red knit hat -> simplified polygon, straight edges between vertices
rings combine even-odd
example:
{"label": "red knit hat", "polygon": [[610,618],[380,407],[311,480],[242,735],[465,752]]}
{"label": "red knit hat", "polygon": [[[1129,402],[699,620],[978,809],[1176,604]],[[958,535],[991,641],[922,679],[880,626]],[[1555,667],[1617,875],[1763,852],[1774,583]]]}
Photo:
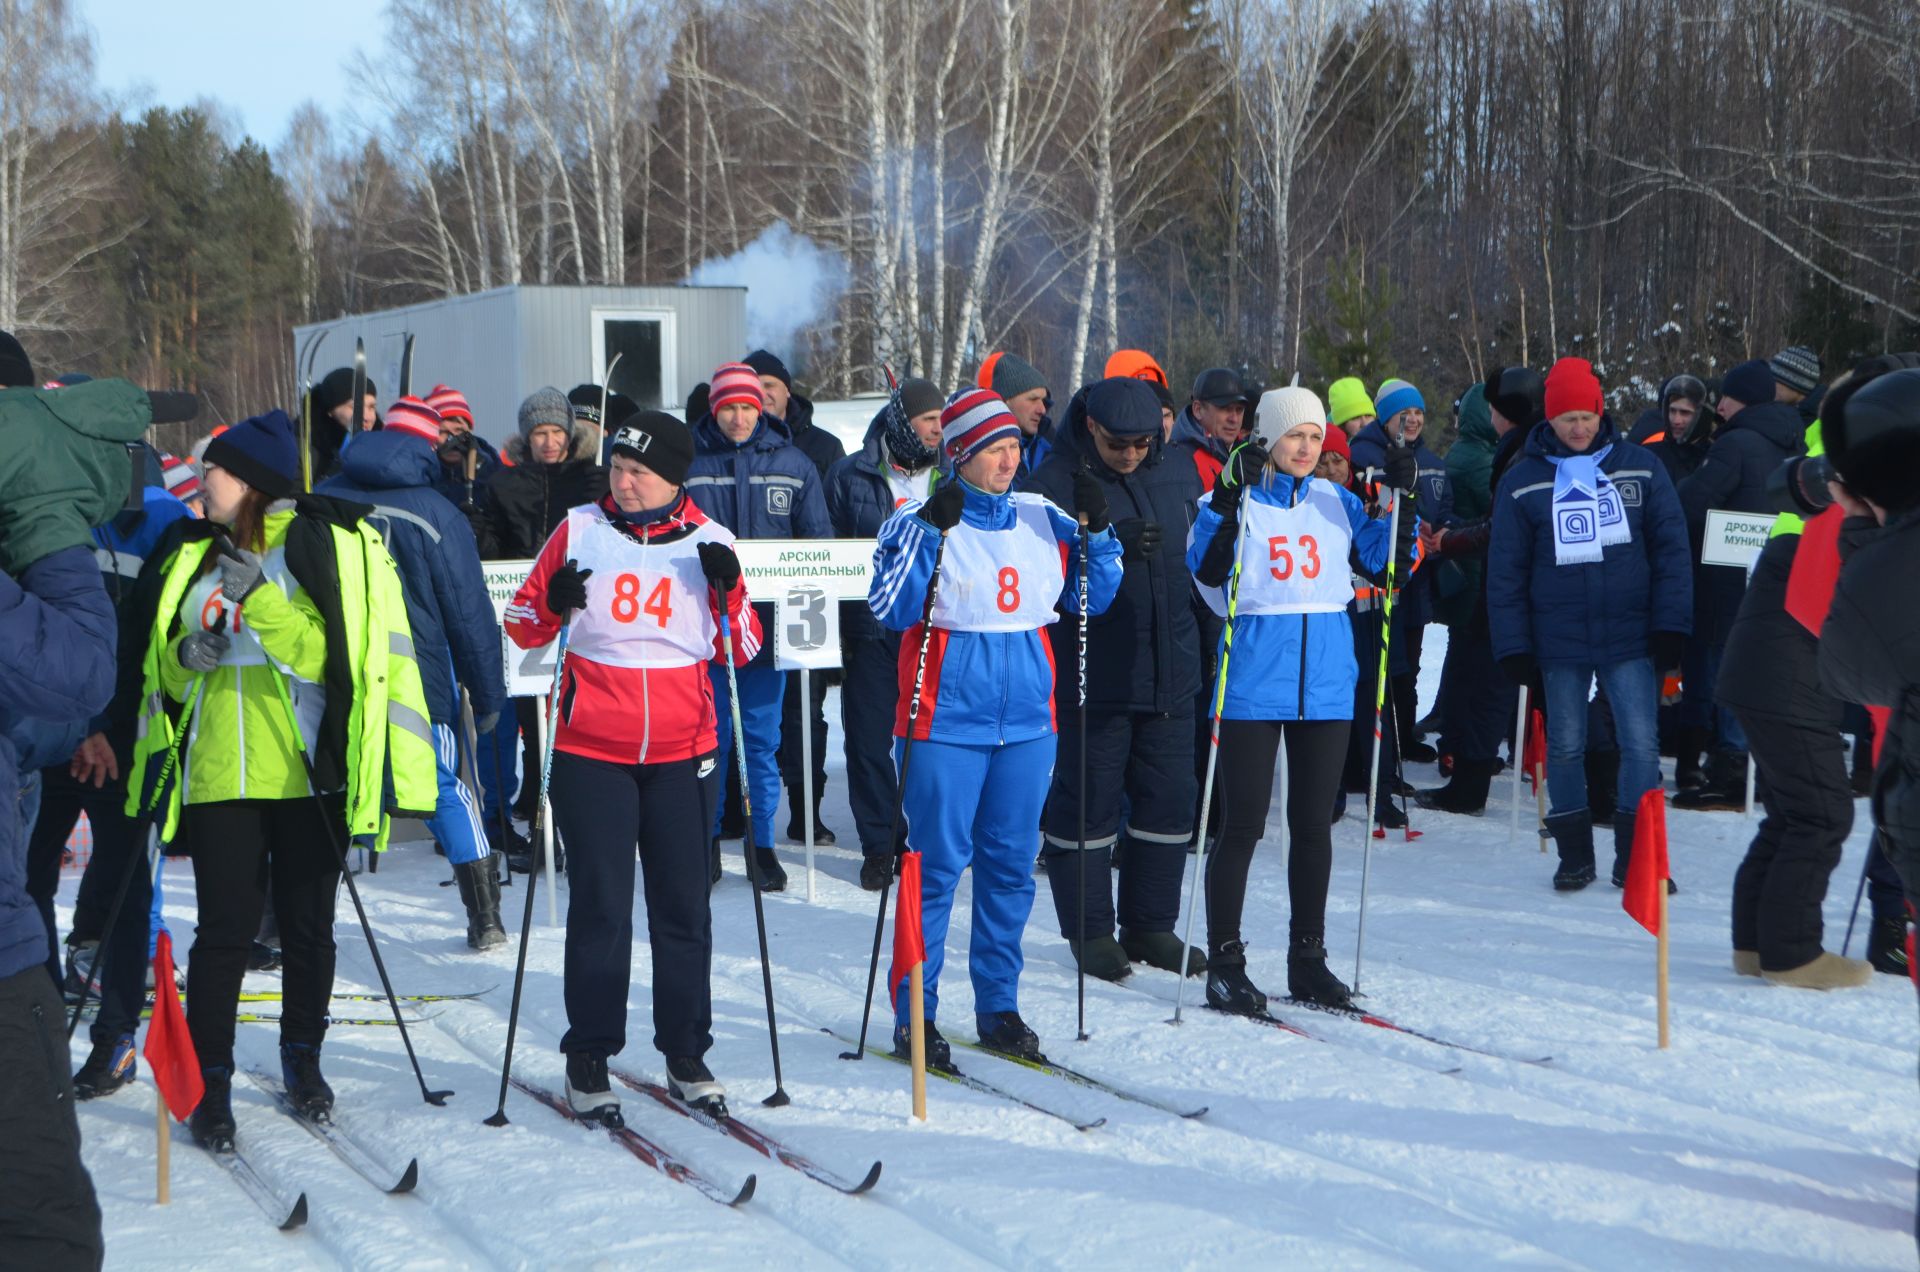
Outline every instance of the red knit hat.
{"label": "red knit hat", "polygon": [[444,384],[434,386],[425,400],[426,404],[438,412],[442,419],[463,418],[471,425],[475,421],[468,401],[460,391]]}
{"label": "red knit hat", "polygon": [[758,374],[754,368],[742,362],[733,362],[719,366],[710,378],[709,393],[709,412],[716,415],[722,407],[731,403],[746,402],[761,410],[765,408],[765,398]]}
{"label": "red knit hat", "polygon": [[1601,414],[1605,409],[1602,388],[1588,361],[1582,358],[1567,357],[1557,360],[1545,378],[1544,411],[1546,418],[1552,419],[1566,413],[1580,411]]}
{"label": "red knit hat", "polygon": [[441,415],[434,407],[414,396],[404,396],[393,403],[382,417],[383,431],[399,432],[422,438],[432,444],[438,445],[441,437]]}
{"label": "red knit hat", "polygon": [[963,388],[951,395],[941,412],[942,448],[952,463],[961,463],[988,444],[1005,436],[1020,437],[1019,425],[1002,398],[990,390],[979,388]]}
{"label": "red knit hat", "polygon": [[1338,427],[1332,427],[1325,430],[1322,448],[1323,454],[1329,452],[1340,455],[1351,464],[1351,454],[1349,442],[1344,430]]}
{"label": "red knit hat", "polygon": [[197,472],[188,462],[169,453],[161,452],[160,457],[163,482],[167,491],[184,502],[204,496],[204,491]]}

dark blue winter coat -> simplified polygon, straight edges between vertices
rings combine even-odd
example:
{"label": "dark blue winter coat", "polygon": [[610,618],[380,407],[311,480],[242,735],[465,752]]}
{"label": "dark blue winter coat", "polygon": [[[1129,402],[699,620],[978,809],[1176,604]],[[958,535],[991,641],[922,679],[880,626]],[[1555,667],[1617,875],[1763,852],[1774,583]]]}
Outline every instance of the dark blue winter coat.
{"label": "dark blue winter coat", "polygon": [[1620,491],[1632,541],[1606,547],[1599,563],[1556,565],[1552,510],[1555,467],[1549,458],[1570,455],[1546,420],[1533,426],[1522,456],[1503,475],[1496,495],[1487,569],[1487,604],[1495,659],[1529,653],[1542,663],[1568,662],[1602,665],[1648,656],[1652,632],[1690,633],[1692,626],[1692,577],[1685,520],[1667,470],[1650,451],[1626,441],[1606,417],[1588,453],[1612,446],[1599,465]]}
{"label": "dark blue winter coat", "polygon": [[[1766,486],[1785,459],[1805,453],[1805,422],[1794,406],[1779,402],[1767,402],[1745,407],[1720,427],[1699,466],[1677,486],[1690,534],[1693,559],[1697,561],[1709,510],[1767,513],[1777,510]],[[1702,565],[1698,571],[1700,582],[1695,618],[1699,635],[1712,649],[1725,646],[1747,586],[1747,571],[1736,566]]]}
{"label": "dark blue winter coat", "polygon": [[67,758],[113,695],[116,679],[116,619],[91,551],[77,546],[52,553],[23,570],[19,580],[0,570],[0,721],[0,980],[47,962],[50,938],[39,910],[25,889],[28,827],[21,825],[19,791],[23,774]]}
{"label": "dark blue winter coat", "polygon": [[[1419,519],[1430,526],[1451,529],[1459,523],[1453,512],[1452,490],[1444,459],[1426,445],[1424,428],[1421,436],[1408,443],[1413,452],[1418,472],[1415,492]],[[1383,469],[1391,438],[1383,421],[1375,418],[1350,440],[1351,468],[1355,477],[1377,480],[1377,471]],[[1422,627],[1433,617],[1435,570],[1421,570],[1402,588],[1394,618],[1397,636],[1403,623],[1409,627]]]}
{"label": "dark blue winter coat", "polygon": [[[694,428],[695,454],[684,489],[702,511],[741,539],[770,538],[821,539],[834,537],[821,479],[812,459],[792,443],[785,424],[763,412],[753,433],[742,443],[733,442],[709,413]],[[772,631],[773,616],[770,602],[756,604],[763,630]],[[774,642],[768,641],[754,660],[756,665],[771,666]]]}
{"label": "dark blue winter coat", "polygon": [[1035,433],[1030,436],[1023,434],[1020,439],[1021,459],[1018,476],[1023,479],[1038,470],[1048,458],[1053,446],[1053,424],[1050,416],[1043,416]]}
{"label": "dark blue winter coat", "polygon": [[316,493],[371,505],[377,510],[370,520],[386,541],[401,576],[419,667],[432,720],[450,726],[460,718],[456,680],[467,688],[476,718],[500,711],[505,701],[501,630],[489,596],[474,536],[465,516],[433,488],[440,465],[431,445],[423,438],[385,430],[361,435],[341,455],[339,475],[322,482]]}
{"label": "dark blue winter coat", "polygon": [[[895,496],[886,472],[890,464],[883,439],[889,407],[883,406],[871,420],[862,449],[835,462],[826,476],[825,497],[834,537],[875,540],[881,527],[896,509]],[[882,639],[888,636],[864,601],[852,601],[842,604],[842,634],[844,639]]]}
{"label": "dark blue winter coat", "polygon": [[[1135,519],[1159,523],[1163,533],[1160,549],[1148,559],[1124,556],[1122,581],[1113,602],[1088,624],[1088,705],[1097,710],[1163,713],[1189,709],[1199,689],[1200,639],[1193,609],[1192,577],[1186,565],[1185,540],[1199,483],[1189,459],[1153,434],[1147,458],[1132,474],[1120,476],[1099,459],[1084,417],[1083,397],[1075,398],[1064,427],[1054,435],[1050,456],[1032,476],[1022,479],[1018,488],[1043,495],[1071,516],[1077,516],[1072,474],[1083,465],[1101,483],[1114,525]],[[1056,666],[1076,666],[1079,622],[1076,606],[1063,603],[1064,619],[1049,629]],[[1077,686],[1066,676],[1056,690],[1062,704],[1078,701]]]}

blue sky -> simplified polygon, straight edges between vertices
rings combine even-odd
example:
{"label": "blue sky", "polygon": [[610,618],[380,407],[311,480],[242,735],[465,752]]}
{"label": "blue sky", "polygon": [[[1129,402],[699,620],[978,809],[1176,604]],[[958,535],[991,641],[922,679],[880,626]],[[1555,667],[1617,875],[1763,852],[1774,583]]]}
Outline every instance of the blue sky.
{"label": "blue sky", "polygon": [[269,148],[278,143],[295,109],[305,100],[315,100],[338,124],[350,98],[345,69],[355,49],[377,50],[382,30],[383,0],[326,0],[325,4],[292,0],[79,0],[77,10],[94,35],[97,85],[131,112],[148,105],[181,107],[209,97],[224,103],[244,130]]}

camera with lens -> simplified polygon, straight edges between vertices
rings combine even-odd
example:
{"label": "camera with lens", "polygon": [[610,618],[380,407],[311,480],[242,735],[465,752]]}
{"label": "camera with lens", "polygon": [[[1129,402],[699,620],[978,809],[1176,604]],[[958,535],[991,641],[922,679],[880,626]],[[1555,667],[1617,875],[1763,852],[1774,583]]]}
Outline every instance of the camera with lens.
{"label": "camera with lens", "polygon": [[1769,478],[1768,491],[1777,511],[1811,518],[1823,511],[1834,502],[1827,483],[1840,479],[1832,462],[1826,455],[1793,457],[1781,464]]}

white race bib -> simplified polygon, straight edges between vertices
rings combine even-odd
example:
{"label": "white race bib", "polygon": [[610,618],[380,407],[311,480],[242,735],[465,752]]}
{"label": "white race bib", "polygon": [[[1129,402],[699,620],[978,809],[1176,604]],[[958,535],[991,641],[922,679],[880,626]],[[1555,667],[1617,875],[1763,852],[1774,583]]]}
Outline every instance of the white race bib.
{"label": "white race bib", "polygon": [[[1345,505],[1332,485],[1317,479],[1308,484],[1306,497],[1292,507],[1281,507],[1244,496],[1240,513],[1246,531],[1238,589],[1238,612],[1242,615],[1338,612],[1355,597],[1349,565],[1351,535]],[[1227,610],[1224,588],[1199,588],[1213,613],[1224,618]]]}
{"label": "white race bib", "polygon": [[[268,655],[245,621],[244,603],[236,605],[220,590],[220,571],[210,567],[189,589],[182,603],[180,617],[187,630],[211,631],[218,616],[225,614],[224,632],[229,638],[229,646],[218,665],[231,667],[267,665]],[[284,547],[274,547],[263,556],[264,572],[262,586],[274,586],[290,599],[298,585],[286,568]]]}
{"label": "white race bib", "polygon": [[616,529],[596,505],[571,509],[568,515],[568,554],[582,570],[593,571],[587,582],[588,605],[574,616],[568,651],[605,665],[634,668],[678,667],[711,659],[718,630],[711,611],[710,586],[701,567],[697,546],[705,541],[731,545],[734,537],[714,521],[697,526],[692,534],[660,546],[633,540]]}
{"label": "white race bib", "polygon": [[1065,582],[1061,548],[1054,535],[1044,497],[1016,493],[1012,498],[1016,524],[1006,530],[986,531],[961,523],[948,532],[932,616],[932,626],[952,631],[1031,631],[1057,621],[1056,605]]}

